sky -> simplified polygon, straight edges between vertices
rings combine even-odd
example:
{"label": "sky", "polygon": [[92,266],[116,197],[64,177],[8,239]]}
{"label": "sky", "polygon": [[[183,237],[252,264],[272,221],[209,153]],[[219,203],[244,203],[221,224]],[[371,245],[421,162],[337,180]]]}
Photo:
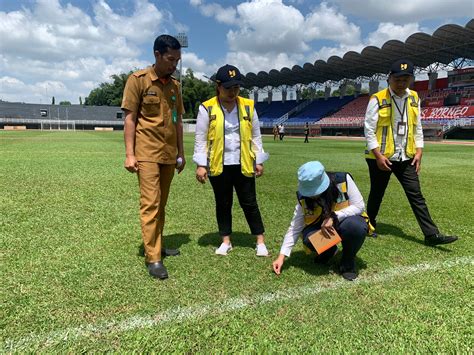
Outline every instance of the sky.
{"label": "sky", "polygon": [[159,35],[165,33],[173,35],[183,32],[188,36],[189,47],[182,50],[182,69],[191,68],[199,78],[212,75],[218,68],[226,63],[236,65],[243,73],[265,71],[327,59],[333,55],[341,56],[349,50],[360,52],[367,45],[381,46],[385,41],[392,39],[404,40],[415,32],[433,33],[439,26],[450,23],[464,26],[474,15],[474,0],[412,0],[403,2],[390,0],[249,0],[245,1],[185,0],[0,0],[0,100],[33,103],[50,103],[53,95],[56,102],[69,101],[76,105],[101,83],[110,81],[111,75],[145,67],[153,63],[153,41]]}

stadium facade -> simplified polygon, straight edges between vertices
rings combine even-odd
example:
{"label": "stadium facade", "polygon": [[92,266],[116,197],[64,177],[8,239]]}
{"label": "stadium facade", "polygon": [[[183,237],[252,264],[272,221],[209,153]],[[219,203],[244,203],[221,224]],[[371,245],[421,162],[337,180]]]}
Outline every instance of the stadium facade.
{"label": "stadium facade", "polygon": [[[274,125],[285,124],[287,134],[303,134],[305,123],[310,124],[312,135],[363,135],[363,118],[370,94],[378,92],[380,81],[385,81],[392,61],[403,58],[409,59],[415,64],[417,74],[428,74],[428,80],[415,82],[414,87],[422,99],[422,115],[426,138],[438,139],[445,137],[473,138],[474,121],[474,18],[464,26],[449,24],[439,27],[433,34],[415,33],[408,37],[405,42],[394,40],[387,41],[381,48],[366,46],[360,53],[349,51],[343,57],[333,56],[326,61],[320,60],[279,70],[273,69],[267,72],[249,73],[244,76],[244,87],[251,90],[261,122],[263,133],[270,133]],[[66,106],[0,102],[0,129],[123,129],[123,116],[119,107],[72,105]],[[303,100],[300,96],[304,88],[315,94],[317,89],[324,92],[324,98],[311,98]],[[296,91],[296,100],[286,100],[289,87]],[[345,92],[350,83],[355,89],[354,95],[346,96]],[[438,79],[438,73],[441,69],[448,71],[448,78]],[[272,101],[273,92],[281,92],[282,101]],[[331,97],[331,87],[339,87],[339,97]],[[362,94],[363,84],[368,84],[369,94]],[[264,100],[259,100],[259,95],[265,95]]]}

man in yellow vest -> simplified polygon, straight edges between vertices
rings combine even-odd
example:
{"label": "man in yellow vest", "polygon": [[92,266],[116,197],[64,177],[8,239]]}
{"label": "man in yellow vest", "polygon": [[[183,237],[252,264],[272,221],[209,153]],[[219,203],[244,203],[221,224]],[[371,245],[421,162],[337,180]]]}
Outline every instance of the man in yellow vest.
{"label": "man in yellow vest", "polygon": [[393,63],[388,77],[389,87],[374,94],[371,98],[368,105],[365,118],[364,128],[367,145],[366,152],[366,159],[369,169],[371,186],[368,200],[367,211],[371,224],[376,228],[376,218],[387,186],[392,172],[400,182],[403,188],[420,227],[424,235],[426,245],[434,245],[451,243],[457,240],[457,236],[448,236],[441,234],[431,217],[421,191],[418,175],[420,170],[423,144],[423,133],[421,123],[420,101],[417,92],[408,89],[413,79],[414,64],[408,60],[402,59]]}

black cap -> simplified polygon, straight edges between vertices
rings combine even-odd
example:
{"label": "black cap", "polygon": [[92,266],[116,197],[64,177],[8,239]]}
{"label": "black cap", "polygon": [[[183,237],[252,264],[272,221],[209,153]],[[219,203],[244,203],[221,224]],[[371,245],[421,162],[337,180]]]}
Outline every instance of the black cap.
{"label": "black cap", "polygon": [[394,76],[395,77],[403,76],[406,75],[413,76],[414,74],[414,66],[412,62],[408,60],[404,59],[400,59],[393,63],[389,74]]}
{"label": "black cap", "polygon": [[237,67],[227,64],[219,68],[215,76],[215,82],[222,85],[225,88],[229,88],[236,85],[243,85],[242,76],[238,68]]}

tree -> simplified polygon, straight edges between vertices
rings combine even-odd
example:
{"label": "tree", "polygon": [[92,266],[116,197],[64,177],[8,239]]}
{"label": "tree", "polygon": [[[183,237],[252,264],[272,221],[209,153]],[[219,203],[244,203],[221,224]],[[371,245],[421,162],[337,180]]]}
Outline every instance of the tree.
{"label": "tree", "polygon": [[[195,77],[192,69],[188,68],[183,76],[182,85],[183,99],[183,103],[186,112],[184,117],[191,118],[196,118],[200,104],[210,98],[216,95],[215,84],[210,81],[204,81]],[[123,92],[127,79],[132,72],[127,73],[117,74],[110,76],[114,80],[110,83],[102,83],[90,92],[89,96],[85,98],[85,105],[98,105],[121,106]],[[249,97],[249,91],[242,88],[240,94],[242,97]]]}
{"label": "tree", "polygon": [[94,89],[90,92],[89,96],[85,98],[85,105],[94,105],[101,106],[105,105],[110,106],[120,106],[122,101],[122,97],[124,88],[127,80],[132,71],[128,73],[115,74],[110,77],[114,80],[110,83],[107,82],[99,84],[99,87]]}
{"label": "tree", "polygon": [[247,98],[249,98],[250,94],[250,91],[248,89],[242,88],[241,87],[239,94],[239,96]]}
{"label": "tree", "polygon": [[[350,96],[355,94],[355,89],[354,85],[350,84],[347,84],[346,90],[345,92],[345,96]],[[332,92],[331,96],[334,97],[340,96],[340,91],[341,90],[337,89]]]}
{"label": "tree", "polygon": [[[190,118],[196,118],[199,110],[199,105],[203,102],[216,95],[216,87],[214,83],[210,81],[204,81],[195,77],[192,69],[188,68],[183,78],[182,87],[183,85],[183,102],[186,112],[185,117]],[[239,95],[248,98],[250,93],[246,88],[241,88]]]}
{"label": "tree", "polygon": [[351,84],[348,84],[346,90],[345,94],[346,96],[350,96],[355,94],[355,86]]}
{"label": "tree", "polygon": [[303,100],[312,99],[323,98],[325,94],[324,91],[320,90],[314,91],[314,92],[309,88],[304,88],[301,93],[301,97]]}
{"label": "tree", "polygon": [[82,105],[82,103],[83,105],[82,98],[80,95],[79,100],[79,104]]}
{"label": "tree", "polygon": [[67,105],[71,105],[71,102],[69,101],[62,101],[58,104],[60,105],[67,106]]}
{"label": "tree", "polygon": [[54,105],[55,105],[55,98],[53,95],[51,104]]}
{"label": "tree", "polygon": [[215,89],[215,85],[209,81],[205,81],[195,78],[192,69],[188,68],[183,78],[182,85],[183,89],[183,103],[186,112],[184,117],[192,118],[196,118],[199,109],[199,105],[203,102],[212,97],[216,95]]}

